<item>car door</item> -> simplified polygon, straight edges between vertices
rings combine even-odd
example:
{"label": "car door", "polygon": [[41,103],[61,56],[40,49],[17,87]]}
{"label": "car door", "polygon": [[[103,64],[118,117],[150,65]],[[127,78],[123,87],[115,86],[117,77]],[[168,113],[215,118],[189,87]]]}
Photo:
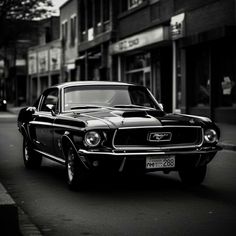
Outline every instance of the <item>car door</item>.
{"label": "car door", "polygon": [[53,142],[53,125],[55,118],[55,117],[51,111],[52,109],[50,108],[54,107],[53,109],[57,110],[58,108],[58,90],[59,89],[55,88],[53,89],[49,89],[44,92],[40,101],[38,109],[33,115],[33,120],[30,124],[31,134],[33,134],[34,140],[35,145],[38,150],[47,154],[53,155],[54,153]]}

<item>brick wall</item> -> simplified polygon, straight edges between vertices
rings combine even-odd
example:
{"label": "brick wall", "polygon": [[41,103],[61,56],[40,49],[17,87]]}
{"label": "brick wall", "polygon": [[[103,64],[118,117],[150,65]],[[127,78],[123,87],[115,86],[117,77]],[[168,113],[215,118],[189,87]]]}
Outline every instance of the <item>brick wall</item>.
{"label": "brick wall", "polygon": [[[232,25],[235,24],[235,14],[234,1],[227,0],[227,1],[220,0],[218,1],[212,1],[208,4],[202,5],[200,7],[192,8],[186,12],[186,18],[187,36],[217,28],[228,25]],[[210,2],[210,0],[207,1]]]}

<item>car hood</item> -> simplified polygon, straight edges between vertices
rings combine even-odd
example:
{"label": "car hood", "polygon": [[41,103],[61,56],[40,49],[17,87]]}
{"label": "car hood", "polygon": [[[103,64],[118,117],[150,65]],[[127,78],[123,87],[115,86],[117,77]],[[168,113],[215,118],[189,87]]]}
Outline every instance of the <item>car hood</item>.
{"label": "car hood", "polygon": [[71,113],[67,113],[66,116],[68,116],[72,119],[76,119],[81,121],[85,123],[87,127],[95,127],[99,128],[106,127],[112,128],[129,127],[157,126],[164,126],[168,125],[169,126],[178,125],[185,126],[183,125],[192,126],[203,126],[207,123],[211,122],[210,119],[203,117],[191,116],[179,114],[167,114],[162,111],[155,110],[151,109],[115,109],[104,108],[100,109],[86,109],[86,111],[78,111]]}

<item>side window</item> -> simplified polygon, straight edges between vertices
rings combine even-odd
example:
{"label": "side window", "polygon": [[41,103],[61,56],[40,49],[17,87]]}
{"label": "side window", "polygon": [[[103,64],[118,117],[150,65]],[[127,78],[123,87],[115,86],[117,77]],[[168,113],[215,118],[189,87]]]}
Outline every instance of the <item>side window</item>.
{"label": "side window", "polygon": [[40,110],[41,111],[50,111],[49,106],[53,106],[56,108],[53,110],[57,111],[58,109],[58,91],[57,89],[53,89],[48,92],[47,91],[43,99],[43,100]]}

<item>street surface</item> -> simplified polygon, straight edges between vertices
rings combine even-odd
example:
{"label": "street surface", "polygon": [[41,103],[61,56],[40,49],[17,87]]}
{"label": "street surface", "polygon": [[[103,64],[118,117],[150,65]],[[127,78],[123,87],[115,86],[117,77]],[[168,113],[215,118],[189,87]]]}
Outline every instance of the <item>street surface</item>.
{"label": "street surface", "polygon": [[187,188],[183,187],[176,173],[165,175],[161,173],[150,174],[144,177],[132,178],[125,177],[121,178],[110,177],[97,179],[91,188],[82,192],[73,192],[68,189],[65,182],[65,172],[63,166],[45,160],[39,170],[30,171],[24,169],[22,158],[22,138],[16,127],[16,117],[7,113],[0,112],[0,179],[16,202],[28,215],[34,224],[38,226],[44,235],[49,236],[90,235],[102,236],[109,235],[146,235],[208,235],[236,235],[236,152],[221,151],[209,165],[207,178],[202,186],[195,188]]}

